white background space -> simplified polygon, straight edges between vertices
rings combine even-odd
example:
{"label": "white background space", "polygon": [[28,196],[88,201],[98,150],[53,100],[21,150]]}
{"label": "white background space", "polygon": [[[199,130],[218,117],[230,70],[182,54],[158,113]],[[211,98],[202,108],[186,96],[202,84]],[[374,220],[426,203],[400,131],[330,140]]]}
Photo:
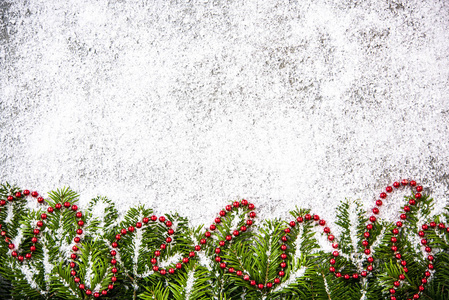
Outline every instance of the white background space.
{"label": "white background space", "polygon": [[[449,197],[449,6],[447,1],[354,0],[328,1],[151,1],[33,0],[35,1],[1,1],[0,56],[0,181],[45,193],[67,185],[81,194],[82,208],[91,197],[102,194],[113,200],[121,211],[141,203],[153,208],[159,215],[173,210],[189,218],[193,224],[210,223],[220,209],[233,200],[243,198],[253,201],[262,217],[281,217],[288,220],[287,212],[296,206],[310,208],[328,220],[335,220],[335,208],[342,199],[361,199],[368,209],[385,186],[403,178],[415,178],[435,197],[438,211],[447,204]],[[403,192],[388,201],[399,201]]]}

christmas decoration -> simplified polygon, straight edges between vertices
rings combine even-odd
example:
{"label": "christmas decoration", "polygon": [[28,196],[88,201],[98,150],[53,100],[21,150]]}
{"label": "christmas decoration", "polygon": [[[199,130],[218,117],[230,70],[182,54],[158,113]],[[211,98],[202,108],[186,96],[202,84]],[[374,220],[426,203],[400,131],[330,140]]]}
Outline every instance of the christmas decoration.
{"label": "christmas decoration", "polygon": [[[368,299],[447,299],[449,295],[449,253],[447,213],[431,217],[433,201],[415,181],[405,179],[386,187],[366,215],[358,201],[343,201],[338,208],[337,228],[332,229],[330,224],[309,210],[297,209],[291,212],[294,220],[284,221],[280,219],[257,221],[256,206],[245,199],[228,204],[220,211],[210,226],[190,228],[186,219],[175,213],[157,217],[151,210],[141,206],[131,209],[124,215],[119,215],[112,202],[104,197],[93,198],[85,212],[77,207],[78,195],[68,188],[52,191],[46,200],[36,191],[22,190],[5,183],[0,190],[0,234],[3,241],[0,245],[0,298],[5,299],[87,299],[92,298],[115,299]],[[407,197],[395,223],[391,224],[382,219],[382,209],[391,194],[400,189],[410,189],[412,195]],[[27,209],[26,201],[36,201],[38,209]]]}

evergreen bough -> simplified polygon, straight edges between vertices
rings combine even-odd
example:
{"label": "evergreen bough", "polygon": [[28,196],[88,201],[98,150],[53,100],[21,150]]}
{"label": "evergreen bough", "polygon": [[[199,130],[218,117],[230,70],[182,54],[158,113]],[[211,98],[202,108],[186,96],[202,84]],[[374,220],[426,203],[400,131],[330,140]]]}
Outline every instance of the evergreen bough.
{"label": "evergreen bough", "polygon": [[[422,195],[410,212],[399,234],[393,235],[394,224],[378,220],[371,231],[370,241],[374,270],[365,277],[346,280],[329,271],[332,248],[320,226],[313,222],[304,222],[293,227],[281,219],[255,221],[253,228],[240,233],[222,247],[220,256],[228,267],[244,271],[251,279],[264,284],[264,288],[260,289],[234,273],[222,269],[215,259],[218,242],[245,224],[247,212],[244,208],[235,209],[223,216],[214,234],[194,257],[173,274],[162,275],[154,271],[151,260],[168,234],[164,223],[154,222],[132,234],[122,235],[117,252],[117,281],[102,299],[186,299],[337,299],[391,299],[390,290],[403,270],[391,249],[391,237],[398,237],[396,245],[407,264],[406,278],[396,290],[395,299],[413,299],[419,288],[429,263],[418,235],[423,222],[445,223],[448,218],[449,208],[443,214],[431,217],[433,200],[429,195]],[[70,272],[69,259],[78,221],[72,210],[56,210],[50,214],[41,230],[37,247],[31,259],[20,262],[12,256],[8,244],[2,240],[0,244],[0,299],[91,299],[78,286]],[[82,218],[85,224],[77,262],[77,275],[85,285],[96,291],[107,289],[112,277],[110,259],[111,244],[122,228],[127,228],[154,214],[151,209],[140,206],[128,210],[124,215],[120,215],[111,201],[103,196],[91,200]],[[338,206],[337,225],[340,233],[337,238],[341,255],[333,266],[339,272],[346,274],[357,273],[366,266],[363,242],[369,215],[363,211],[360,202],[345,200]],[[31,209],[27,207],[28,198],[22,197],[1,206],[0,217],[1,229],[14,241],[19,249],[29,249],[35,226],[45,207]],[[426,238],[434,256],[434,268],[423,291],[419,293],[420,299],[449,299],[449,255],[448,230],[426,232]],[[170,242],[157,261],[166,269],[171,268],[188,255],[204,236],[204,227],[189,228],[187,219],[177,214],[166,214],[166,218],[171,221],[176,229]],[[45,202],[50,206],[67,201],[76,205],[79,195],[67,187],[51,192]],[[283,243],[287,245],[287,265],[281,283],[266,289],[266,284],[278,279],[282,251],[279,246]],[[22,190],[6,183],[0,187],[0,200]],[[307,209],[297,209],[291,212],[293,219],[311,213]],[[288,241],[281,242],[285,227],[291,229]],[[413,193],[404,200],[404,205],[415,197]]]}

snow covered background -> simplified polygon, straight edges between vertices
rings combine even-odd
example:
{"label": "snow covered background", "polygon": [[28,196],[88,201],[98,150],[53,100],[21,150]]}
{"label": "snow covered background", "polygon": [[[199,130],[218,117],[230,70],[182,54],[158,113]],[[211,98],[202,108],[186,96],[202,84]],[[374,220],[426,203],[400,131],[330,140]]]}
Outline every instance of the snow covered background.
{"label": "snow covered background", "polygon": [[[278,216],[288,219],[286,212],[298,206],[311,208],[327,220],[336,218],[334,209],[343,198],[360,199],[369,207],[386,185],[403,178],[415,178],[436,198],[438,211],[449,202],[449,1],[356,0],[280,1],[136,1],[46,0],[19,1],[1,0],[0,38],[0,182],[8,182],[44,193],[67,185],[80,193],[82,205],[98,194],[107,196],[117,203],[121,211],[140,203],[153,207],[158,214],[175,211],[190,218],[193,224],[210,223],[220,208],[230,201],[244,197],[254,202],[263,217]],[[391,196],[391,202],[408,193]]]}

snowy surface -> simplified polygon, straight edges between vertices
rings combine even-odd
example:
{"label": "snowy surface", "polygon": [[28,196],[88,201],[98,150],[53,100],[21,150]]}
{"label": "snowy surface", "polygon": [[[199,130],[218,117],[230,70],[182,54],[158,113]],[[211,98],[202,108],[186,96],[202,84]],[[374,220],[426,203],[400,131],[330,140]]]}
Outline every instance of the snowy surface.
{"label": "snowy surface", "polygon": [[384,186],[402,178],[415,178],[436,198],[438,210],[447,205],[449,197],[449,1],[356,0],[326,1],[131,1],[51,0],[21,1],[2,0],[0,4],[1,13],[0,28],[0,180],[44,193],[68,185],[81,194],[82,208],[93,196],[102,195],[112,198],[122,212],[139,203],[145,203],[159,214],[177,210],[194,224],[210,223],[218,211],[230,201],[244,197],[255,203],[261,216],[287,217],[286,212],[298,206],[311,208],[327,220],[334,220],[336,206],[343,198],[360,199],[369,207]]}

